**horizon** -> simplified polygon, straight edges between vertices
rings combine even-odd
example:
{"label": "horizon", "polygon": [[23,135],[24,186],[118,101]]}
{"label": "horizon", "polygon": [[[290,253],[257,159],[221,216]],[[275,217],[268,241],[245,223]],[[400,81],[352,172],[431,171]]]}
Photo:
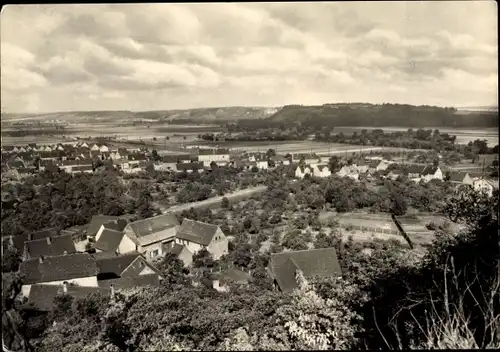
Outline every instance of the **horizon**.
{"label": "horizon", "polygon": [[80,113],[97,113],[102,112],[106,113],[111,112],[125,112],[136,113],[151,112],[174,111],[187,111],[192,110],[215,109],[240,108],[272,109],[280,109],[286,106],[296,105],[313,106],[320,106],[332,104],[332,105],[339,104],[361,104],[382,105],[386,104],[397,105],[408,105],[416,107],[427,107],[450,108],[454,108],[458,110],[462,110],[485,109],[498,111],[498,106],[494,105],[486,106],[441,106],[424,104],[418,105],[399,103],[384,103],[376,104],[364,102],[337,102],[333,103],[326,103],[310,105],[300,104],[290,104],[278,106],[248,106],[238,105],[216,106],[209,106],[193,108],[177,109],[166,109],[144,110],[76,110],[56,111],[38,112],[40,113],[32,112],[1,112],[1,115],[46,115],[57,114]]}
{"label": "horizon", "polygon": [[2,114],[41,114],[106,111],[126,111],[137,112],[242,107],[274,108],[289,105],[325,105],[330,101],[423,105],[464,109],[470,107],[498,107],[498,57],[496,3],[488,1],[429,2],[236,3],[178,4],[7,5],[3,7],[1,26],[1,78]]}

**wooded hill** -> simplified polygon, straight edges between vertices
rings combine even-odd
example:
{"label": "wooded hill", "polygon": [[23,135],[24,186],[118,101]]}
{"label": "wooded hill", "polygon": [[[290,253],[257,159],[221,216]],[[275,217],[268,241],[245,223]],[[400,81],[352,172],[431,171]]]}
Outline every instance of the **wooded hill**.
{"label": "wooded hill", "polygon": [[445,108],[429,106],[418,106],[394,104],[385,104],[379,105],[356,103],[351,104],[343,103],[341,104],[327,104],[320,106],[289,105],[284,107],[276,113],[269,117],[269,120],[284,122],[299,122],[303,125],[318,125],[326,127],[333,126],[363,126],[386,127],[390,126],[407,127],[440,127],[444,126],[451,127],[498,127],[498,111],[491,112],[487,111],[477,112],[471,112],[467,114],[459,114],[455,108]]}

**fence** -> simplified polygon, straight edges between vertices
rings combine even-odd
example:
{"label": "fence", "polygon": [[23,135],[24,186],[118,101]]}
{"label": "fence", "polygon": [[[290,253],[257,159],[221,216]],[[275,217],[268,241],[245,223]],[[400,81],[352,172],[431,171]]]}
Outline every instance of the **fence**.
{"label": "fence", "polygon": [[400,232],[397,230],[381,228],[382,227],[372,227],[368,226],[356,225],[348,223],[342,223],[344,224],[340,224],[340,226],[346,229],[348,228],[352,228],[352,229],[364,232],[370,232],[387,234],[394,235],[400,235]]}

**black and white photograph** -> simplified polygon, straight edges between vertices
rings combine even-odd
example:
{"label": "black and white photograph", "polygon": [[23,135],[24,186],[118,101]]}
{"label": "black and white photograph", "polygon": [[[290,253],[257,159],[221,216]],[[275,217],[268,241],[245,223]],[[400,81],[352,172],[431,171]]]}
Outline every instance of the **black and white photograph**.
{"label": "black and white photograph", "polygon": [[3,4],[0,19],[2,347],[7,352],[222,351],[500,349],[499,119],[498,106],[498,6],[496,1],[453,1],[169,2],[157,3]]}

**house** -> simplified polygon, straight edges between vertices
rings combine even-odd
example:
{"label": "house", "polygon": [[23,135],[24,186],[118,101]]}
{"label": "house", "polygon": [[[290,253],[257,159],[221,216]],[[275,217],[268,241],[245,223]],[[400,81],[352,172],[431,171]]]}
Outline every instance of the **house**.
{"label": "house", "polygon": [[99,151],[100,149],[98,145],[97,144],[93,144],[90,148],[91,151]]}
{"label": "house", "polygon": [[229,150],[225,149],[199,149],[198,154],[198,158],[199,162],[202,162],[204,166],[209,166],[213,161],[219,165],[224,165],[230,162],[230,155]]}
{"label": "house", "polygon": [[176,170],[176,166],[179,162],[178,156],[174,155],[163,155],[160,160],[154,164],[154,169],[160,171],[174,171]]}
{"label": "house", "polygon": [[224,287],[231,283],[235,283],[244,285],[249,283],[252,279],[251,275],[240,270],[235,268],[230,268],[217,273],[213,273],[214,282],[215,286],[220,287]]}
{"label": "house", "polygon": [[94,168],[93,165],[77,165],[72,167],[70,172],[73,174],[78,173],[92,173],[94,172]]}
{"label": "house", "polygon": [[393,180],[395,180],[399,178],[404,176],[404,172],[402,170],[398,169],[394,169],[390,171],[389,172],[386,177],[387,178]]}
{"label": "house", "polygon": [[54,256],[71,254],[76,253],[76,249],[71,235],[59,235],[61,236],[50,237],[34,240],[24,242],[24,247],[23,256],[24,260],[28,260],[34,258]]}
{"label": "house", "polygon": [[301,161],[302,161],[306,164],[316,164],[321,162],[321,158],[317,155],[313,153],[308,154],[304,154],[301,153],[297,154],[292,154],[292,163],[297,163]]}
{"label": "house", "polygon": [[59,235],[59,230],[56,228],[48,228],[28,234],[21,234],[13,236],[2,237],[2,244],[6,244],[12,248],[16,249],[19,253],[23,253],[24,249],[24,243],[27,241],[37,240],[44,239],[48,237],[55,237]]}
{"label": "house", "polygon": [[124,230],[125,235],[135,243],[136,251],[145,255],[148,260],[152,260],[163,255],[170,250],[173,246],[176,234],[176,228],[179,224],[175,216],[175,215],[169,213],[150,218],[128,223]]}
{"label": "house", "polygon": [[331,175],[331,172],[328,165],[324,164],[318,164],[320,165],[315,165],[312,167],[313,175],[317,177],[327,177]]}
{"label": "house", "polygon": [[55,298],[59,295],[65,294],[75,298],[83,298],[91,294],[98,293],[104,295],[109,295],[111,291],[106,288],[95,287],[77,286],[65,282],[61,285],[51,285],[35,284],[31,286],[27,303],[34,305],[35,310],[43,312],[50,312],[53,308]]}
{"label": "house", "polygon": [[177,259],[181,260],[184,264],[184,266],[190,266],[192,265],[193,257],[193,253],[184,245],[178,244],[174,244],[173,247],[168,250],[168,253],[170,253],[174,255]]}
{"label": "house", "polygon": [[177,230],[175,237],[175,243],[184,245],[194,254],[200,250],[205,248],[212,256],[216,260],[228,253],[228,240],[218,225],[210,224],[184,218],[182,224]]}
{"label": "house", "polygon": [[99,272],[97,276],[98,281],[147,275],[156,274],[154,275],[160,276],[159,270],[151,264],[139,253],[136,252],[123,255],[100,258],[95,259]]}
{"label": "house", "polygon": [[498,189],[498,184],[496,184],[490,180],[489,180],[482,178],[478,178],[474,180],[473,181],[473,188],[478,192],[485,192],[490,198],[493,194],[493,190]]}
{"label": "house", "polygon": [[67,255],[47,257],[47,258],[42,257],[30,259],[21,263],[19,271],[24,277],[22,288],[22,295],[29,298],[30,289],[32,284],[56,285],[60,285],[65,282],[76,284],[80,286],[97,287],[97,279],[98,269],[95,259],[86,253],[76,253]]}
{"label": "house", "polygon": [[269,159],[273,162],[275,166],[282,165],[290,165],[290,160],[281,155],[277,155],[272,157]]}
{"label": "house", "polygon": [[357,181],[358,179],[359,181],[359,176],[358,172],[357,167],[356,165],[344,165],[337,173],[337,175],[340,177],[347,177]]}
{"label": "house", "polygon": [[136,276],[128,277],[122,277],[113,279],[103,280],[98,281],[99,287],[103,289],[129,289],[140,286],[156,286],[160,285],[162,278],[157,274],[147,274],[145,275]]}
{"label": "house", "polygon": [[119,254],[124,254],[136,251],[136,246],[134,242],[128,236],[123,233],[123,231],[119,231],[104,227],[104,228],[101,232],[101,229],[96,236],[96,241],[94,247],[97,252],[105,252]]}
{"label": "house", "polygon": [[422,179],[426,182],[428,182],[434,179],[443,180],[443,174],[439,166],[433,166],[429,165],[424,168],[422,172]]}
{"label": "house", "polygon": [[295,173],[295,177],[300,178],[306,177],[304,176],[307,175],[311,175],[312,173],[311,167],[300,165],[296,168]]}
{"label": "house", "polygon": [[471,186],[473,186],[473,180],[469,175],[468,173],[452,171],[449,175],[449,182],[453,183],[454,184],[463,184]]}
{"label": "house", "polygon": [[425,167],[417,165],[411,165],[406,169],[408,177],[410,179],[420,178],[422,175]]}
{"label": "house", "polygon": [[180,163],[176,164],[176,170],[179,172],[185,172],[189,173],[196,172],[203,172],[204,170],[204,164],[199,162],[197,163]]}
{"label": "house", "polygon": [[104,145],[100,145],[98,150],[102,153],[107,153],[109,152],[109,148],[106,145],[102,144]]}
{"label": "house", "polygon": [[370,161],[369,166],[369,172],[372,173],[384,171],[387,169],[390,164],[384,160],[383,160],[374,159]]}
{"label": "house", "polygon": [[103,230],[102,226],[107,223],[114,221],[117,221],[121,218],[117,216],[96,215],[92,216],[91,221],[87,229],[87,237],[90,237],[95,238],[98,232]]}
{"label": "house", "polygon": [[342,273],[335,248],[325,248],[323,249],[306,250],[277,253],[271,254],[270,260],[268,266],[268,272],[274,283],[275,287],[283,292],[291,292],[298,287],[297,276],[298,271],[302,272],[306,280],[315,276],[320,277],[341,277]]}
{"label": "house", "polygon": [[365,161],[364,159],[359,159],[356,163],[357,173],[362,174],[366,174],[364,173],[368,172],[369,166]]}

